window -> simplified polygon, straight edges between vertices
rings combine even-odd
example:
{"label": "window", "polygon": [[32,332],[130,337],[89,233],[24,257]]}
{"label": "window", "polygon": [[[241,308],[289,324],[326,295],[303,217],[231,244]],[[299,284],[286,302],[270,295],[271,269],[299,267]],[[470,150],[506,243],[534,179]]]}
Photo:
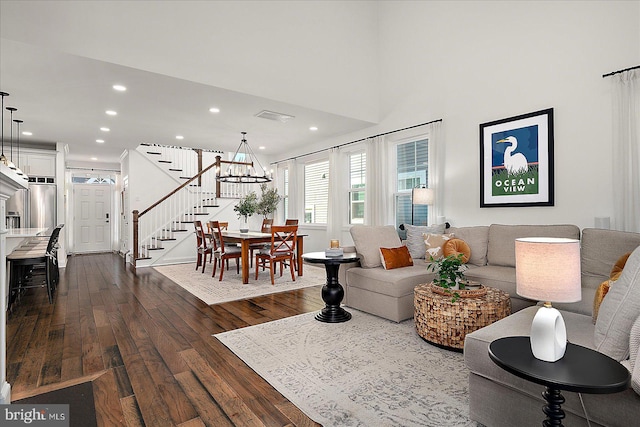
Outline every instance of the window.
{"label": "window", "polygon": [[304,223],[327,224],[328,202],[329,166],[328,160],[319,162],[307,164],[304,168],[304,200],[305,206]]}
{"label": "window", "polygon": [[423,185],[428,186],[428,139],[422,139],[420,140],[398,144],[396,148],[397,191],[395,205],[396,213],[396,226],[403,224],[427,225],[428,211],[428,206],[424,205],[412,205],[411,196],[411,189]]}
{"label": "window", "polygon": [[365,206],[365,185],[366,163],[366,154],[363,153],[349,155],[349,177],[350,181],[349,192],[349,224],[364,224]]}

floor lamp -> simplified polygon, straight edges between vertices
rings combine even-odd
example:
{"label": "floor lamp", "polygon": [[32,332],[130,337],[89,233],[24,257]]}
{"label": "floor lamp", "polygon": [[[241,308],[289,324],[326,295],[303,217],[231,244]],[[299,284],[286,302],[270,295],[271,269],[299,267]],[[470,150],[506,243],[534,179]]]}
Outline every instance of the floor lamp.
{"label": "floor lamp", "polygon": [[[412,189],[412,216],[411,221],[413,226],[414,222],[414,205],[432,205],[434,201],[434,193],[433,189],[429,188],[421,187],[417,187]],[[428,226],[428,215],[426,221]]]}

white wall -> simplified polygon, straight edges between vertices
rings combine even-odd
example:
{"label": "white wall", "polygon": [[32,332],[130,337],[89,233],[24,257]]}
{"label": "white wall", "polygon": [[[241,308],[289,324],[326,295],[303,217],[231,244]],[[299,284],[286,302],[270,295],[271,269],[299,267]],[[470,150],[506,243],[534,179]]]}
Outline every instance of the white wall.
{"label": "white wall", "polygon": [[64,52],[281,101],[373,122],[378,119],[377,86],[377,34],[376,3],[369,1],[146,1],[15,1],[3,0],[0,18],[3,37],[13,40],[52,48]]}
{"label": "white wall", "polygon": [[[611,114],[609,81],[600,77],[605,73],[640,63],[638,30],[640,26],[639,2],[384,2],[380,4],[382,105],[384,118],[379,128],[391,129],[438,118],[443,118],[446,147],[444,215],[457,226],[496,223],[572,223],[582,227],[593,227],[595,216],[612,216]],[[554,107],[555,135],[555,207],[505,208],[479,208],[479,124],[490,121],[539,110]]]}

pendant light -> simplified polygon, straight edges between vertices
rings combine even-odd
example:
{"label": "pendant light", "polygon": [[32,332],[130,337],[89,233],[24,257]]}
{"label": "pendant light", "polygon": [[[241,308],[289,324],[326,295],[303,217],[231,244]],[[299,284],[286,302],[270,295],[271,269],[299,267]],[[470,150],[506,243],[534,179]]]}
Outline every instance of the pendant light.
{"label": "pendant light", "polygon": [[[245,136],[247,132],[242,132],[242,137],[241,142],[232,159],[235,164],[230,164],[225,173],[218,176],[217,179],[220,182],[245,184],[262,183],[270,182],[272,179],[268,176],[266,171],[262,166],[248,144]],[[254,160],[259,167],[262,175],[259,174],[254,164]]]}
{"label": "pendant light", "polygon": [[1,110],[1,115],[0,113],[2,123],[1,124],[1,133],[0,137],[1,139],[2,151],[0,157],[0,163],[7,165],[8,161],[4,154],[4,116],[3,118],[4,110],[4,98],[5,96],[9,96],[9,93],[4,92],[0,92],[0,95],[2,99]]}
{"label": "pendant light", "polygon": [[17,169],[16,170],[17,174],[21,176],[25,176],[24,175],[19,166],[19,160],[20,136],[20,126],[23,122],[23,120],[15,119],[16,120],[12,120],[16,123],[17,127],[17,160],[15,164]]}
{"label": "pendant light", "polygon": [[15,170],[17,169],[15,165],[12,161],[13,145],[13,112],[17,111],[17,108],[13,107],[6,107],[6,108],[11,114],[10,118],[11,134],[10,144],[11,150],[10,154],[11,158],[7,164],[7,165],[10,169]]}

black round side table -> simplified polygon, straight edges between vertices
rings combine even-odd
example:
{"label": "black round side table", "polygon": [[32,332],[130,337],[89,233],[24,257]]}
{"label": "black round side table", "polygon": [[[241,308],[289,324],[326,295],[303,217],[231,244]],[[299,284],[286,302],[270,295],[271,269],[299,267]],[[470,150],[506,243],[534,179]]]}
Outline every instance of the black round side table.
{"label": "black round side table", "polygon": [[346,253],[339,257],[326,256],[324,252],[314,252],[302,254],[302,259],[310,263],[325,264],[327,280],[322,289],[322,298],[326,305],[315,317],[318,321],[329,323],[338,323],[345,322],[351,319],[351,314],[342,308],[340,304],[344,296],[344,290],[338,280],[338,272],[340,264],[356,262],[360,259],[355,253]]}
{"label": "black round side table", "polygon": [[498,366],[519,377],[546,386],[546,390],[542,394],[547,403],[542,409],[547,417],[543,424],[545,426],[561,426],[565,415],[560,406],[566,401],[561,394],[561,390],[584,393],[603,394],[621,392],[628,388],[630,381],[629,371],[617,361],[603,354],[591,349],[571,343],[567,343],[565,354],[563,358],[555,362],[548,362],[540,360],[534,357],[531,350],[530,340],[529,336],[513,336],[497,339],[489,344],[489,356]]}

